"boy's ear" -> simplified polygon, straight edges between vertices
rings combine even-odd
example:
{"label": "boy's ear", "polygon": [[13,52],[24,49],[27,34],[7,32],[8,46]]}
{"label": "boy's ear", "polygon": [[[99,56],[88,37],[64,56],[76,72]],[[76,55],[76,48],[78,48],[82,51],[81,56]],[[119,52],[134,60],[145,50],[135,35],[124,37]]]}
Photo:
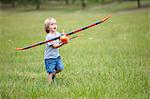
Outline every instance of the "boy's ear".
{"label": "boy's ear", "polygon": [[47,29],[48,29],[49,31],[50,27],[49,25]]}

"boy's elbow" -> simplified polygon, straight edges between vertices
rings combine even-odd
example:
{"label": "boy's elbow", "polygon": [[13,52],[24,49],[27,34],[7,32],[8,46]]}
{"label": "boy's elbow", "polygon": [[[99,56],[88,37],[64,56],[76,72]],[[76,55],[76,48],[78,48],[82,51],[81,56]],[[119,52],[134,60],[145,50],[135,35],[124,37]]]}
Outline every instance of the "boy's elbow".
{"label": "boy's elbow", "polygon": [[58,47],[53,45],[52,47],[54,48],[58,48]]}
{"label": "boy's elbow", "polygon": [[57,45],[52,45],[54,49],[55,48],[59,48],[59,46]]}
{"label": "boy's elbow", "polygon": [[59,48],[59,46],[55,46],[57,47],[53,47],[55,48]]}

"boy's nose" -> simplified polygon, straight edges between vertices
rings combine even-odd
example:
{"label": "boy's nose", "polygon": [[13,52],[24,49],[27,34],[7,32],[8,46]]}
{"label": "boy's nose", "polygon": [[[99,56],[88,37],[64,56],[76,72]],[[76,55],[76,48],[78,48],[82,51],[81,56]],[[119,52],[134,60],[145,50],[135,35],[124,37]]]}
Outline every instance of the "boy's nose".
{"label": "boy's nose", "polygon": [[57,28],[57,25],[55,25],[54,28]]}

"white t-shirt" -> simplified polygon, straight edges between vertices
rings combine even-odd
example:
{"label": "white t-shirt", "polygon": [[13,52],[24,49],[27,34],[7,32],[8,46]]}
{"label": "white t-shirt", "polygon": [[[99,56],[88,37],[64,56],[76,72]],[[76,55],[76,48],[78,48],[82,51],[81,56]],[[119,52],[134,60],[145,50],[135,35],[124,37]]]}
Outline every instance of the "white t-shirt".
{"label": "white t-shirt", "polygon": [[[46,46],[44,54],[44,59],[55,58],[59,57],[60,56],[58,48],[53,48],[52,45],[55,44],[59,44],[60,42],[58,38],[57,40],[55,40],[51,42],[46,43]],[[52,34],[50,33],[49,32],[46,36],[46,41],[49,40],[53,39],[62,35],[58,32]]]}

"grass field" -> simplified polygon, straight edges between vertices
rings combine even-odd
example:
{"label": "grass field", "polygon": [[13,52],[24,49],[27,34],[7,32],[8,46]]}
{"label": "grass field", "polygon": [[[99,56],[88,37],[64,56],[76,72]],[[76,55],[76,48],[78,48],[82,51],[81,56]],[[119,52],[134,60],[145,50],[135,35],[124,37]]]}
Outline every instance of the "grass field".
{"label": "grass field", "polygon": [[[11,98],[18,99],[30,98],[65,99],[101,99],[99,98],[108,99],[122,99],[120,98],[129,99],[148,99],[150,92],[149,79],[150,51],[150,26],[149,28],[150,18],[149,10],[148,8],[132,10],[128,11],[116,10],[114,9],[121,9],[115,7],[111,10],[107,10],[103,11],[98,7],[94,7],[89,10],[82,10],[70,12],[66,11],[43,11],[45,10],[37,11],[27,11],[5,10],[1,10],[0,39],[0,85],[0,89],[1,99],[7,99]],[[67,32],[86,25],[96,21],[108,15],[112,15],[112,18],[104,23],[88,30],[83,31],[81,37],[74,40],[70,41],[70,43],[60,48],[61,57],[62,57],[65,67],[64,71],[58,74],[54,84],[50,85],[47,84],[47,76],[43,60],[44,49],[45,45],[24,51],[16,51],[15,48],[18,47],[23,47],[30,44],[45,40],[45,34],[43,27],[44,20],[48,17],[54,17],[57,19],[58,29],[61,32],[63,28]]]}

